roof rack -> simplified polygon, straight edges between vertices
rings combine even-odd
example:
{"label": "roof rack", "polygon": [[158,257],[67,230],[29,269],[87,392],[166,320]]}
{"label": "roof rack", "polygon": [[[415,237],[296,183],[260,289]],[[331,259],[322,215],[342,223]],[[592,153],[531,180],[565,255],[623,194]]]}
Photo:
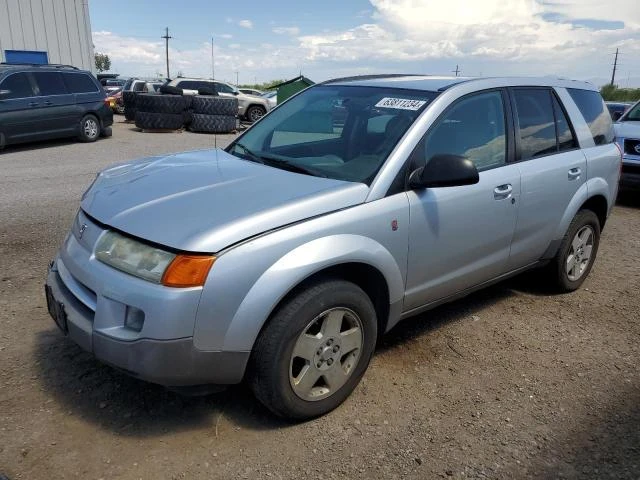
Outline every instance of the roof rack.
{"label": "roof rack", "polygon": [[352,76],[336,78],[328,80],[320,83],[322,84],[326,84],[335,82],[339,82],[357,80],[369,80],[383,78],[392,78],[414,76],[419,76],[421,77],[429,75],[419,74],[371,74],[369,75],[364,75]]}
{"label": "roof rack", "polygon": [[12,63],[2,62],[0,65],[11,66],[25,66],[36,67],[51,68],[68,69],[79,70],[79,68],[71,65],[57,64],[46,64],[24,63]]}

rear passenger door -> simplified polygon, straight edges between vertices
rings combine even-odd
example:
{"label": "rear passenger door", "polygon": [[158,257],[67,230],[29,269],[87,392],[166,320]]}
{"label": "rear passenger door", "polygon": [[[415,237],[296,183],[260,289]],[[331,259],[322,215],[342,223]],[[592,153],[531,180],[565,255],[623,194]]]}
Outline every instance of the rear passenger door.
{"label": "rear passenger door", "polygon": [[23,72],[17,72],[9,75],[0,82],[0,131],[4,136],[6,142],[15,142],[27,140],[34,138],[35,130],[35,125],[38,116],[36,109],[38,104],[34,98],[34,91],[31,79],[27,73]]}
{"label": "rear passenger door", "polygon": [[510,89],[514,117],[516,140],[516,156],[521,174],[521,197],[516,228],[511,248],[510,267],[514,269],[536,262],[549,250],[553,250],[552,242],[557,240],[557,231],[567,207],[586,180],[587,170],[586,158],[579,148],[574,129],[564,108],[551,88],[526,87]]}
{"label": "rear passenger door", "polygon": [[38,113],[37,126],[37,130],[43,135],[55,135],[72,132],[77,127],[74,120],[75,116],[74,97],[68,90],[60,72],[43,72],[32,72],[36,87],[36,93],[35,100],[38,104],[37,109]]}
{"label": "rear passenger door", "polygon": [[79,131],[80,125],[80,121],[84,115],[90,111],[94,111],[101,107],[101,103],[106,97],[106,93],[93,77],[86,73],[80,72],[65,71],[61,73],[68,91],[73,95],[73,101],[72,108],[70,109],[74,131]]}

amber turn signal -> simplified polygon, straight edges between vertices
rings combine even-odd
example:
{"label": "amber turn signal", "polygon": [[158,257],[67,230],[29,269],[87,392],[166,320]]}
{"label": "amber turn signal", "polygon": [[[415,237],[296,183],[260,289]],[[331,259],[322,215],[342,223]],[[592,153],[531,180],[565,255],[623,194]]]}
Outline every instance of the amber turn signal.
{"label": "amber turn signal", "polygon": [[167,268],[162,278],[162,284],[171,287],[194,287],[203,285],[212,266],[216,258],[215,256],[199,255],[186,255],[178,254]]}

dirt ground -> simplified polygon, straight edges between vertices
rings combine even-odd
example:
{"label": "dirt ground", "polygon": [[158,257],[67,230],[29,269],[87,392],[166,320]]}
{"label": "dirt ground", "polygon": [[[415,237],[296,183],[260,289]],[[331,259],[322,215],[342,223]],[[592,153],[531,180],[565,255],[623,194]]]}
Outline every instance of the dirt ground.
{"label": "dirt ground", "polygon": [[[13,479],[169,479],[216,478],[321,479],[343,478],[476,479],[563,478],[640,479],[640,192],[623,192],[605,229],[595,267],[582,289],[570,295],[550,295],[532,274],[516,278],[402,323],[384,338],[361,385],[344,405],[323,418],[296,425],[273,418],[242,386],[208,397],[187,398],[126,376],[98,362],[60,334],[47,313],[42,289],[47,265],[60,244],[77,208],[79,197],[97,170],[111,163],[148,154],[212,146],[211,137],[188,134],[143,134],[117,123],[113,137],[89,146],[66,141],[6,149],[0,156],[0,472]],[[218,146],[229,141],[229,137],[218,137]]]}

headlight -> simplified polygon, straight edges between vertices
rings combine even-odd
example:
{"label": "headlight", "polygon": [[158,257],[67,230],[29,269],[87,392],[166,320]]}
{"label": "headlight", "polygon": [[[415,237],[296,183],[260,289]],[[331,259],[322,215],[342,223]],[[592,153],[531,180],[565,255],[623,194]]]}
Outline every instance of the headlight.
{"label": "headlight", "polygon": [[162,277],[166,269],[177,255],[147,245],[141,242],[131,239],[113,231],[109,231],[101,237],[96,247],[95,257],[100,261],[122,271],[155,283],[161,283]]}
{"label": "headlight", "polygon": [[98,260],[117,269],[152,282],[172,287],[186,287],[203,286],[215,258],[211,255],[199,255],[175,254],[124,236],[114,231],[109,231],[100,238],[96,247],[95,255]]}

